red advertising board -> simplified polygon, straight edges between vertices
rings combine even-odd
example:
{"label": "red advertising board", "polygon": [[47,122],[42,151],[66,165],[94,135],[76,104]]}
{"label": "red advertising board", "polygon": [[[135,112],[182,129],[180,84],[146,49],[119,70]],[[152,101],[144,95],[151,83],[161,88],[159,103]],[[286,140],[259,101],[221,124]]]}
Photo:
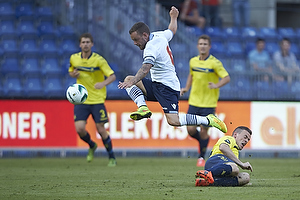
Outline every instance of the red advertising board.
{"label": "red advertising board", "polygon": [[49,100],[0,100],[0,147],[73,147],[77,146],[76,134],[73,119],[73,105],[64,100],[55,101]]}
{"label": "red advertising board", "polygon": [[[73,105],[65,100],[0,100],[0,147],[65,147],[87,147],[87,144],[80,140],[75,131],[73,117]],[[167,124],[164,114],[159,104],[155,102],[148,102],[148,105],[153,114],[150,119],[145,119],[135,122],[129,118],[130,113],[137,109],[135,103],[129,100],[127,101],[115,100],[117,101],[106,101],[106,107],[109,114],[109,118],[110,122],[105,125],[110,134],[115,148],[197,148],[198,144],[195,140],[189,137],[185,127],[173,127]],[[224,120],[228,127],[228,134],[231,134],[234,128],[239,125],[250,126],[250,102],[219,102],[216,113],[220,119]],[[95,128],[95,124],[90,116],[87,125],[87,129],[93,139],[101,146],[102,141]],[[210,137],[209,147],[212,147],[217,140],[225,134],[220,131],[212,127],[209,131]],[[188,108],[188,101],[179,101],[180,112],[185,113]]]}

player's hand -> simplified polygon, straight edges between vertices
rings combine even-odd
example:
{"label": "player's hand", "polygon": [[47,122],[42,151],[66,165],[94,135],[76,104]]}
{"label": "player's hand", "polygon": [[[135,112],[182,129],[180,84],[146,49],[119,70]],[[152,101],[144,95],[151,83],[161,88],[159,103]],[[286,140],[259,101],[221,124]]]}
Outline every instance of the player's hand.
{"label": "player's hand", "polygon": [[218,88],[217,85],[211,82],[207,83],[210,85],[208,86],[210,89],[214,89]]}
{"label": "player's hand", "polygon": [[70,72],[70,76],[74,78],[78,78],[80,74],[78,70],[76,69],[74,69],[73,72]]}
{"label": "player's hand", "polygon": [[252,173],[253,169],[250,163],[249,162],[245,162],[245,163],[242,164],[244,165],[239,166],[243,169],[250,170]]}
{"label": "player's hand", "polygon": [[130,88],[133,84],[132,83],[128,81],[129,82],[120,82],[119,80],[118,88],[121,89],[125,89]]}
{"label": "player's hand", "polygon": [[174,6],[172,6],[170,12],[169,13],[171,18],[177,18],[179,14],[179,13],[178,9]]}
{"label": "player's hand", "polygon": [[186,93],[188,90],[185,88],[181,88],[180,92],[180,96],[183,96],[185,92]]}
{"label": "player's hand", "polygon": [[106,86],[105,85],[103,82],[97,82],[94,86],[95,89],[101,89]]}

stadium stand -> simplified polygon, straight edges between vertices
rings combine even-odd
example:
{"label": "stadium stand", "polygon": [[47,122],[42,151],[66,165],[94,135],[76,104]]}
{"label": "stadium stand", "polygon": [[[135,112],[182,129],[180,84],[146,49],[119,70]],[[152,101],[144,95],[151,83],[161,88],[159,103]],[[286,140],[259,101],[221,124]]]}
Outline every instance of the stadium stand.
{"label": "stadium stand", "polygon": [[[78,35],[89,29],[87,23],[88,15],[74,10],[59,1],[55,1],[59,5],[51,4],[46,1],[22,0],[2,1],[0,3],[0,63],[1,83],[7,85],[8,77],[19,74],[21,85],[27,83],[27,79],[38,76],[43,90],[50,85],[45,84],[50,77],[57,76],[60,80],[62,88],[73,81],[68,78],[69,56],[79,50],[78,43]],[[258,75],[249,73],[249,68],[246,55],[251,49],[255,48],[255,42],[258,36],[264,38],[266,42],[266,49],[271,55],[280,48],[279,43],[284,36],[292,40],[291,51],[300,59],[299,41],[300,37],[300,28],[282,27],[277,28],[261,27],[248,27],[240,28],[228,26],[223,28],[217,27],[208,27],[201,29],[194,27],[188,27],[179,22],[178,32],[170,43],[176,68],[180,81],[184,83],[189,72],[189,59],[198,53],[195,42],[202,33],[210,35],[212,39],[211,53],[220,60],[233,77],[232,83],[221,89],[220,98],[238,100],[241,87],[237,87],[233,84],[241,84],[253,89],[243,100],[252,97],[256,100],[278,100],[282,94],[287,96],[281,99],[300,100],[300,95],[296,94],[298,84],[278,83],[271,82],[268,84],[254,81],[253,76]],[[107,20],[116,20],[118,16],[108,14],[110,19],[106,19],[106,15],[99,14],[98,19],[92,22],[93,34],[97,33],[93,50],[97,51],[106,58],[115,72],[118,80],[122,80],[127,74],[132,74],[141,62],[140,57],[140,51],[134,46],[128,36],[127,25],[141,19],[148,20],[148,16],[156,13],[141,13],[137,15],[125,10],[123,5],[118,5],[115,0],[111,2],[112,10],[120,8],[125,22],[120,24],[109,23],[106,27]],[[114,93],[108,96],[113,99],[128,97],[115,88],[115,83],[109,87]],[[51,92],[40,98],[64,98],[64,93],[57,93]],[[2,84],[2,98],[13,98],[14,92],[6,93]],[[251,83],[238,82],[234,80],[245,76]],[[76,1],[78,7],[85,9],[86,2]],[[101,11],[106,11],[104,6],[95,6]],[[159,21],[158,26],[165,27],[163,21]],[[106,5],[100,0],[96,5]],[[107,44],[116,48],[108,48],[103,45]],[[281,88],[280,91],[273,91],[273,88]],[[115,33],[114,29],[118,28],[118,34]],[[167,11],[164,17],[168,17]]]}

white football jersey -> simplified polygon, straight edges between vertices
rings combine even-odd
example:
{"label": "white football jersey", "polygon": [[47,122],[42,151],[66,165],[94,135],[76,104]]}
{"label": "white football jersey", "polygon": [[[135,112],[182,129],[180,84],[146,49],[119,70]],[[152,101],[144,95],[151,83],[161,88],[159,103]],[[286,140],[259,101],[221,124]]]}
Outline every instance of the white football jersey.
{"label": "white football jersey", "polygon": [[163,31],[154,32],[150,34],[149,39],[145,47],[143,55],[143,64],[146,63],[154,65],[150,70],[151,78],[153,82],[159,82],[170,87],[176,91],[180,91],[180,83],[175,71],[175,68],[172,53],[168,43],[173,37],[173,32],[168,29]]}

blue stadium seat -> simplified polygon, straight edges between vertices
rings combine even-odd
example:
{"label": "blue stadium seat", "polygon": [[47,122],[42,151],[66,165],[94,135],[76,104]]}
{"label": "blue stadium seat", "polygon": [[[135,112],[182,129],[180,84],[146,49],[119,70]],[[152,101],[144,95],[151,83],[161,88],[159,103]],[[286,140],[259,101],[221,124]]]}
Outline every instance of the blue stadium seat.
{"label": "blue stadium seat", "polygon": [[19,98],[24,96],[23,91],[23,89],[20,77],[7,77],[4,81],[3,83],[3,87],[4,97],[9,98],[13,98],[17,97]]}
{"label": "blue stadium seat", "polygon": [[53,14],[50,8],[51,7],[38,7],[36,10],[36,17],[40,20],[45,21],[49,20],[52,21],[53,19]]}
{"label": "blue stadium seat", "polygon": [[289,27],[290,28],[278,28],[279,39],[281,40],[283,38],[287,38],[291,41],[293,42],[297,42],[296,39],[297,39],[296,34],[293,28]]}
{"label": "blue stadium seat", "polygon": [[110,67],[114,72],[118,79],[118,75],[119,76],[121,71],[119,67],[116,63],[108,63]]}
{"label": "blue stadium seat", "polygon": [[69,73],[68,72],[70,65],[70,58],[68,57],[64,58],[63,58],[61,62],[62,70],[63,74],[68,75]]}
{"label": "blue stadium seat", "polygon": [[59,64],[58,60],[55,58],[44,58],[41,63],[42,73],[43,75],[48,76],[55,77],[53,76],[61,77],[63,75],[63,71],[60,65]]}
{"label": "blue stadium seat", "polygon": [[34,24],[33,20],[21,20],[17,26],[17,30],[20,37],[24,39],[38,39],[39,35],[38,36],[38,32]]}
{"label": "blue stadium seat", "polygon": [[225,50],[225,47],[223,43],[221,42],[212,42],[211,47],[211,51],[210,49],[211,54],[219,59],[224,58],[228,55],[225,54],[227,54],[227,50]]}
{"label": "blue stadium seat", "polygon": [[273,53],[281,49],[280,48],[280,47],[278,43],[276,42],[267,42],[265,45],[265,49],[266,49],[272,57]]}
{"label": "blue stadium seat", "polygon": [[279,39],[278,38],[277,32],[275,28],[265,27],[263,27],[259,29],[259,36],[265,39],[266,42],[275,42]]}
{"label": "blue stadium seat", "polygon": [[297,44],[293,43],[292,42],[290,49],[291,53],[292,52],[297,56],[299,53],[299,48]]}
{"label": "blue stadium seat", "polygon": [[257,92],[257,98],[260,100],[270,100],[274,99],[274,91],[272,87],[271,87],[269,82],[267,81],[254,81],[254,85],[255,89]]}
{"label": "blue stadium seat", "polygon": [[256,50],[256,43],[254,42],[247,42],[245,45],[245,51],[246,55],[248,55],[250,51],[254,50],[255,48]]}
{"label": "blue stadium seat", "polygon": [[11,2],[0,2],[0,19],[5,20],[13,20],[15,17],[15,9],[14,11],[13,6]]}
{"label": "blue stadium seat", "polygon": [[22,74],[25,76],[38,76],[38,77],[42,74],[41,71],[42,69],[40,67],[39,60],[37,58],[33,58],[29,57],[30,58],[24,58],[22,62]]}
{"label": "blue stadium seat", "polygon": [[242,38],[244,41],[251,42],[255,42],[258,36],[257,29],[253,27],[243,27],[242,30]]}
{"label": "blue stadium seat", "polygon": [[296,81],[292,83],[291,87],[291,91],[295,97],[295,100],[299,101],[300,99],[300,81]]}
{"label": "blue stadium seat", "polygon": [[230,82],[220,88],[220,95],[219,99],[222,100],[231,100],[236,98],[237,91],[235,87],[232,87]]}
{"label": "blue stadium seat", "polygon": [[187,52],[188,48],[186,44],[184,43],[177,43],[173,42],[175,43],[171,43],[170,46],[171,49],[173,54],[181,54]]}
{"label": "blue stadium seat", "polygon": [[296,34],[296,38],[299,42],[300,40],[300,28],[296,28],[295,32]]}
{"label": "blue stadium seat", "polygon": [[176,71],[179,76],[187,77],[187,76],[189,73],[189,60],[185,58],[174,58],[175,65]]}
{"label": "blue stadium seat", "polygon": [[110,84],[106,86],[107,92],[107,99],[124,99],[128,98],[128,96],[126,92],[126,90],[118,89],[118,82],[117,80],[115,81]]}
{"label": "blue stadium seat", "polygon": [[2,57],[4,53],[3,49],[2,48],[0,44],[0,56]]}
{"label": "blue stadium seat", "polygon": [[59,53],[58,49],[56,45],[56,41],[51,39],[46,39],[48,40],[42,40],[40,43],[40,51],[41,55],[45,55],[46,56],[53,55],[51,56],[55,55],[59,54]]}
{"label": "blue stadium seat", "polygon": [[236,42],[240,42],[241,40],[241,34],[240,30],[236,27],[227,27],[223,29],[223,33],[225,38],[226,38],[227,41]]}
{"label": "blue stadium seat", "polygon": [[65,91],[66,91],[68,87],[75,83],[76,83],[77,79],[75,78],[73,78],[68,75],[65,76],[67,76],[64,81],[64,87]]}
{"label": "blue stadium seat", "polygon": [[44,94],[46,98],[64,98],[65,96],[65,91],[62,83],[62,79],[59,77],[50,77],[52,78],[47,78],[44,83]]}
{"label": "blue stadium seat", "polygon": [[277,88],[274,90],[275,96],[275,100],[284,100],[290,96],[290,94],[291,88],[290,90],[289,85],[287,81],[274,81],[272,85],[273,88]]}
{"label": "blue stadium seat", "polygon": [[222,62],[223,66],[226,70],[229,69],[229,58],[227,57],[225,58],[217,58],[221,61],[219,62]]}
{"label": "blue stadium seat", "polygon": [[74,41],[77,37],[74,30],[73,30],[72,26],[60,26],[59,29],[60,37],[64,39],[74,39]]}
{"label": "blue stadium seat", "polygon": [[[4,91],[2,83],[2,81],[1,81],[0,82],[0,94],[2,98],[4,95]],[[0,76],[1,79],[2,80],[2,77]]]}
{"label": "blue stadium seat", "polygon": [[186,28],[186,32],[194,35],[197,37],[203,34],[205,32],[203,30],[195,26],[187,26]]}
{"label": "blue stadium seat", "polygon": [[61,50],[63,54],[70,54],[70,55],[74,53],[76,53],[80,51],[80,49],[78,45],[79,44],[76,44],[74,40],[63,40],[60,45],[60,50]]}
{"label": "blue stadium seat", "polygon": [[230,56],[232,58],[236,59],[240,59],[245,58],[245,53],[242,47],[241,43],[235,42],[228,42],[227,44],[228,56]]}
{"label": "blue stadium seat", "polygon": [[52,21],[41,21],[39,25],[38,24],[38,29],[40,36],[46,39],[52,39],[56,38],[57,33],[56,29],[55,29],[53,24]]}
{"label": "blue stadium seat", "polygon": [[19,62],[18,58],[14,57],[9,57],[4,59],[2,64],[1,66],[1,70],[0,70],[2,75],[8,76],[13,75],[18,75],[20,72]]}
{"label": "blue stadium seat", "polygon": [[23,55],[38,55],[39,53],[39,49],[37,45],[35,40],[31,39],[26,39],[22,41],[21,42],[19,46],[20,46],[20,54]]}
{"label": "blue stadium seat", "polygon": [[234,86],[236,91],[237,91],[237,96],[235,97],[241,100],[250,100],[256,98],[256,91],[252,89],[251,83],[249,77],[245,76],[240,76],[236,77],[233,77],[231,81],[231,85]]}
{"label": "blue stadium seat", "polygon": [[27,98],[43,98],[44,96],[44,92],[43,88],[42,81],[39,77],[29,77],[24,80],[24,84],[23,86],[24,92]]}
{"label": "blue stadium seat", "polygon": [[244,59],[231,59],[230,63],[228,64],[231,65],[232,70],[236,72],[243,72],[247,71],[247,67],[246,60]]}
{"label": "blue stadium seat", "polygon": [[19,3],[16,7],[15,11],[16,15],[17,18],[22,19],[27,19],[34,20],[35,18],[35,17],[33,9],[33,3],[27,2],[23,2],[25,3]]}
{"label": "blue stadium seat", "polygon": [[4,21],[0,21],[0,37],[3,38],[7,38],[7,39],[11,38],[15,38],[17,37],[17,33],[15,27],[14,21],[12,20],[6,20]]}
{"label": "blue stadium seat", "polygon": [[224,39],[224,35],[222,29],[218,27],[208,27],[206,28],[205,29],[205,33],[211,37],[212,43],[217,42],[222,42]]}
{"label": "blue stadium seat", "polygon": [[8,55],[16,55],[18,52],[19,51],[18,48],[17,42],[13,39],[4,39],[6,40],[2,40],[2,48],[5,54]]}

